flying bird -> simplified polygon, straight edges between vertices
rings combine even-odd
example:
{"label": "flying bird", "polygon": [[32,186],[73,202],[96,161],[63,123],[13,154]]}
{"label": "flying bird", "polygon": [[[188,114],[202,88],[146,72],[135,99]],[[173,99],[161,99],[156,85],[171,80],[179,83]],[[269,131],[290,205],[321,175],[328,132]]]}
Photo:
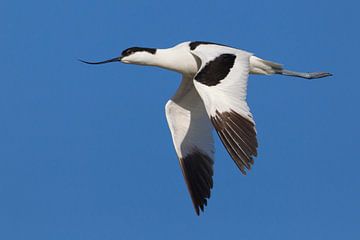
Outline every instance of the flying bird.
{"label": "flying bird", "polygon": [[257,155],[258,142],[256,135],[255,122],[246,100],[247,90],[247,83],[249,74],[261,74],[266,75],[277,74],[312,79],[332,76],[326,72],[317,72],[307,73],[285,70],[282,65],[256,57],[252,53],[221,44],[199,41],[181,43],[173,47],[164,49],[137,47],[132,47],[123,51],[121,56],[99,62],[80,61],[89,64],[101,64],[113,62],[120,62],[140,65],[155,66],[174,71],[182,74],[182,81],[174,96],[168,101],[165,107],[166,116],[176,153],[178,157],[182,172],[197,215],[205,208],[213,186],[214,142],[211,130],[215,129],[222,143],[240,171],[244,174],[251,168]]}

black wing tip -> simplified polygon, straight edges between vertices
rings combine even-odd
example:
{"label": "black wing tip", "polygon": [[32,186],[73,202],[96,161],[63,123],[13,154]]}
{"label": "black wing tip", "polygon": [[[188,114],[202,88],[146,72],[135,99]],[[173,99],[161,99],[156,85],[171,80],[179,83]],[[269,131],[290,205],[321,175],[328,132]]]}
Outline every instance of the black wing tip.
{"label": "black wing tip", "polygon": [[202,212],[204,211],[202,207],[201,211],[200,210],[200,205],[195,207],[195,211],[197,216],[200,216],[200,212]]}
{"label": "black wing tip", "polygon": [[205,204],[198,205],[194,205],[196,215],[199,216],[200,216],[200,213],[204,213],[205,207],[207,204],[203,203]]}
{"label": "black wing tip", "polygon": [[197,216],[200,216],[200,212],[198,207],[195,207],[195,211]]}
{"label": "black wing tip", "polygon": [[207,200],[210,199],[210,196],[208,197],[203,198],[203,202],[201,204],[197,204],[194,202],[193,201],[195,210],[197,216],[200,216],[200,213],[203,213],[205,209],[205,208],[207,205]]}
{"label": "black wing tip", "polygon": [[196,215],[199,216],[202,211],[203,213],[206,205],[207,207],[207,201],[211,195],[211,190],[213,186],[213,182],[212,178],[213,174],[213,160],[206,154],[202,152],[198,149],[196,149],[190,154],[185,157],[180,159],[182,169],[186,184],[188,188],[191,198]]}

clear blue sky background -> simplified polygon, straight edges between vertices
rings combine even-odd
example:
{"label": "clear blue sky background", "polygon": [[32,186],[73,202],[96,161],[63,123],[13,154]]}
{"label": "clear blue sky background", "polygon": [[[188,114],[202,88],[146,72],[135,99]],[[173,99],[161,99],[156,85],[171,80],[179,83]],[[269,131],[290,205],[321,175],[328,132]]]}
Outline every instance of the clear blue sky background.
{"label": "clear blue sky background", "polygon": [[[302,1],[114,1],[29,1],[1,0],[0,8],[0,239],[72,240],[113,239],[231,239],[261,240],[266,239],[360,239],[359,112],[359,3],[355,1],[306,0]],[[187,40],[203,40],[219,42],[245,49],[267,59],[277,61],[294,70],[315,71],[321,70],[334,72],[334,77],[313,81],[277,76],[250,76],[248,100],[256,120],[260,147],[254,168],[246,177],[242,176],[217,138],[216,143],[215,184],[210,202],[204,214],[199,217],[195,215],[177,160],[164,114],[164,105],[176,90],[180,78],[177,74],[154,68],[117,64],[94,66],[81,64],[77,59],[98,60],[118,56],[123,49],[133,46],[168,47]]]}

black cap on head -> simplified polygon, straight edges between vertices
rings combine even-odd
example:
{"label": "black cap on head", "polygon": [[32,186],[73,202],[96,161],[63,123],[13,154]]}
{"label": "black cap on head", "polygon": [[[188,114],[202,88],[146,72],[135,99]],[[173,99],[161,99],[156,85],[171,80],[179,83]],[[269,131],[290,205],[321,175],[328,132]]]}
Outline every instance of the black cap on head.
{"label": "black cap on head", "polygon": [[125,57],[130,55],[136,52],[144,51],[149,53],[154,54],[156,53],[156,49],[154,48],[150,48],[134,47],[130,47],[132,48],[125,49],[122,53],[122,57]]}

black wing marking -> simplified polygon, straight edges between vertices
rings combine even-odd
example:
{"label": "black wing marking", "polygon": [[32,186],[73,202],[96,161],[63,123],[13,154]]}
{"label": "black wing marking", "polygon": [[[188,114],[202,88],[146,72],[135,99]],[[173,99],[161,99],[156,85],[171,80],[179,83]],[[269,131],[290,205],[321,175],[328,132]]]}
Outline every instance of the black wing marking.
{"label": "black wing marking", "polygon": [[236,164],[242,173],[246,174],[245,168],[250,170],[252,165],[254,162],[253,157],[257,155],[257,149],[258,145],[256,136],[256,132],[254,124],[250,121],[234,111],[219,113],[221,112],[216,111],[216,116],[211,116],[211,120],[222,142]]}
{"label": "black wing marking", "polygon": [[210,198],[210,192],[213,186],[213,182],[212,178],[213,174],[213,160],[205,154],[196,148],[192,153],[180,159],[180,163],[185,181],[191,196],[194,207],[197,215],[201,214],[199,210],[204,211],[204,206],[208,205],[206,200]]}
{"label": "black wing marking", "polygon": [[220,81],[224,79],[227,76],[234,65],[236,57],[236,55],[232,54],[222,54],[206,64],[194,78],[195,80],[204,84],[208,86],[214,86],[220,83]]}

